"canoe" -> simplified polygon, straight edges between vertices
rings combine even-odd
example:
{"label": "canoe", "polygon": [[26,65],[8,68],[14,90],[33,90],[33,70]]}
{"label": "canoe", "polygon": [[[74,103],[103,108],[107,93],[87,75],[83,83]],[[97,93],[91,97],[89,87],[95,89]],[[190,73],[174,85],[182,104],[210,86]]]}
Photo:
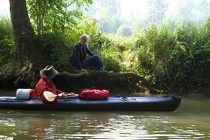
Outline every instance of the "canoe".
{"label": "canoe", "polygon": [[80,97],[70,98],[59,98],[57,103],[51,104],[44,104],[39,98],[31,99],[33,100],[23,99],[19,99],[15,97],[5,96],[4,97],[0,97],[0,109],[8,109],[29,110],[50,110],[71,111],[175,111],[179,106],[181,102],[181,97],[172,96],[160,97],[110,97],[106,100],[85,100],[78,98]]}

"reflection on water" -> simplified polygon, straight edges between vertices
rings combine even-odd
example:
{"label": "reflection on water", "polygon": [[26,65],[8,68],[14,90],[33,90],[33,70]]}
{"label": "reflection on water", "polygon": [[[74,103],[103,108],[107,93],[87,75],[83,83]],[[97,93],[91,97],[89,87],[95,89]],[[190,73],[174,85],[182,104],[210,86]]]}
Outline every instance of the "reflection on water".
{"label": "reflection on water", "polygon": [[[185,121],[186,117],[175,115],[177,112],[170,113],[146,112],[105,112],[93,112],[95,113],[85,112],[70,113],[62,112],[5,112],[1,111],[1,117],[0,126],[1,138],[5,137],[13,139],[57,139],[124,139],[189,139],[209,139],[210,137],[209,129],[210,127],[204,124],[210,123],[210,121],[204,119],[203,123],[199,123],[199,120],[193,120],[189,117],[187,122]],[[198,121],[197,123],[194,121]]]}
{"label": "reflection on water", "polygon": [[107,139],[125,140],[130,139],[136,140],[137,139],[169,139],[173,140],[178,139],[182,140],[185,139],[210,139],[210,118],[209,120],[210,111],[208,108],[210,105],[210,99],[204,99],[200,100],[196,99],[184,99],[177,111],[173,112],[62,112],[34,111],[20,111],[0,110],[0,139],[13,139],[17,140],[32,139],[83,139],[94,140],[98,139],[102,140]]}

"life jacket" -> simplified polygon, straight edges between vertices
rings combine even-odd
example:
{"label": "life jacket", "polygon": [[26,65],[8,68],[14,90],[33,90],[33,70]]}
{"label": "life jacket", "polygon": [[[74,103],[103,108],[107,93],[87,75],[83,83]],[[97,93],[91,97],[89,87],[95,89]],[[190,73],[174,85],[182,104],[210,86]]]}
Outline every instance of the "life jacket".
{"label": "life jacket", "polygon": [[31,89],[29,99],[38,98],[39,97],[36,91],[34,90],[36,89]]}
{"label": "life jacket", "polygon": [[109,91],[107,90],[90,89],[84,89],[79,95],[79,96],[81,99],[92,100],[104,100],[108,99],[109,95]]}

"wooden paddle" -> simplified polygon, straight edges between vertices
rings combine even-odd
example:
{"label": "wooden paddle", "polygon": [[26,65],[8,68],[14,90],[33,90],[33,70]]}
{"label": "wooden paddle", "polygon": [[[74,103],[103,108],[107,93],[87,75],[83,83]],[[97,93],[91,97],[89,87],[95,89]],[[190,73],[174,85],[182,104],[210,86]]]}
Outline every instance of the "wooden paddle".
{"label": "wooden paddle", "polygon": [[71,93],[65,94],[63,97],[63,94],[60,94],[56,95],[49,91],[44,91],[43,94],[46,99],[50,102],[54,101],[56,97],[62,97],[67,98],[78,97],[78,94],[74,94],[72,95]]}

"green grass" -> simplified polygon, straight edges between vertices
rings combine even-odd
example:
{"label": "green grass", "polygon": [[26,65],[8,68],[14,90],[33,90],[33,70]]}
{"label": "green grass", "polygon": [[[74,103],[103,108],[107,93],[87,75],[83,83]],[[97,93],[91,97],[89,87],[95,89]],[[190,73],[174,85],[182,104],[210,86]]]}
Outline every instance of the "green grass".
{"label": "green grass", "polygon": [[[158,89],[171,90],[177,90],[181,91],[184,89],[200,88],[208,82],[210,68],[209,63],[210,59],[210,20],[207,20],[205,24],[199,25],[195,23],[186,22],[181,24],[172,25],[165,21],[158,27],[154,26],[148,27],[147,29],[133,33],[133,36],[127,38],[114,35],[106,35],[101,32],[95,21],[90,21],[86,19],[82,19],[81,23],[72,28],[68,27],[63,35],[58,35],[51,33],[47,33],[44,35],[40,36],[44,47],[49,47],[52,54],[50,59],[53,61],[66,62],[71,54],[73,47],[78,41],[80,35],[84,33],[89,34],[91,39],[89,43],[90,49],[99,55],[103,60],[106,70],[118,72],[133,72],[145,77],[147,79]],[[10,62],[12,60],[14,53],[14,41],[12,33],[12,29],[10,20],[6,18],[0,18],[0,65]]]}

